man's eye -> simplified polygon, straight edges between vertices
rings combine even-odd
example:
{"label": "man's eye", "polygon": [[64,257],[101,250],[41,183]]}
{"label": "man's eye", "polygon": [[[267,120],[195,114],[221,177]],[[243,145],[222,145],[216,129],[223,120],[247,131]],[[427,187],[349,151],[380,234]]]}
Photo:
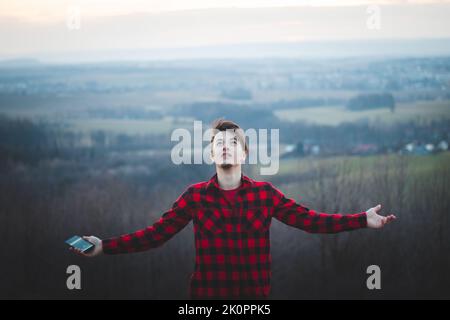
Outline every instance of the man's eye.
{"label": "man's eye", "polygon": [[233,144],[236,145],[237,145],[237,141],[233,141]]}

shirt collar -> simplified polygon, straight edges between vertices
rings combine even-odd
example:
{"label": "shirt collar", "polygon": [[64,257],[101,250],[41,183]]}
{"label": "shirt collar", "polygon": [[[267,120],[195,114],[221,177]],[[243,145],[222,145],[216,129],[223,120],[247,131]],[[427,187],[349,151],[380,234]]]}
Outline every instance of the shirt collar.
{"label": "shirt collar", "polygon": [[[208,182],[206,188],[213,188],[220,189],[220,187],[218,181],[217,173],[215,174],[214,174]],[[253,184],[253,180],[243,174],[241,174],[241,184],[240,188],[243,188],[251,186]]]}

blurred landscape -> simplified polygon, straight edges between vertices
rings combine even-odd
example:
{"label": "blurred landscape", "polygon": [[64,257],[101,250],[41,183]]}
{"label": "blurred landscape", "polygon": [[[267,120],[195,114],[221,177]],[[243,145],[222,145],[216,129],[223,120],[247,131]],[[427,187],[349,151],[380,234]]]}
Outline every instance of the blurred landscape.
{"label": "blurred landscape", "polygon": [[[161,248],[140,254],[84,259],[69,253],[63,241],[73,235],[95,235],[105,238],[137,230],[155,222],[189,184],[209,179],[215,168],[205,165],[175,165],[170,162],[171,132],[177,128],[193,129],[193,120],[201,120],[206,128],[215,118],[224,117],[235,121],[245,128],[280,128],[281,160],[279,174],[272,176],[259,176],[258,166],[244,165],[244,173],[255,179],[271,181],[288,195],[311,208],[328,213],[355,213],[382,203],[382,214],[395,213],[399,220],[382,230],[366,230],[334,235],[312,235],[286,226],[274,220],[271,237],[273,260],[272,299],[350,298],[450,298],[449,209],[450,154],[448,150],[450,131],[450,56],[361,57],[306,59],[282,58],[172,60],[58,64],[44,63],[30,59],[3,60],[0,64],[0,232],[2,236],[0,298],[118,298],[187,299],[189,278],[194,266],[194,244],[191,224]],[[82,272],[82,291],[67,291],[65,270],[70,263],[80,265]],[[366,267],[373,263],[382,269],[382,290],[372,292],[366,288]]]}

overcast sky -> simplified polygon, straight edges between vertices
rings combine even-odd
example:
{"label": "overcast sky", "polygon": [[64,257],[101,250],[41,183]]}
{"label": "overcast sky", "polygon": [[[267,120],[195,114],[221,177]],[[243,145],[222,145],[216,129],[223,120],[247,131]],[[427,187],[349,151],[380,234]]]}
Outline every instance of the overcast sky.
{"label": "overcast sky", "polygon": [[[361,39],[384,39],[445,38],[450,37],[450,1],[412,0],[377,1],[359,0],[297,0],[137,0],[81,0],[77,1],[55,0],[20,0],[10,1],[0,0],[0,58],[31,56],[43,53],[80,52],[90,52],[98,50],[133,50],[159,48],[171,48],[250,43],[292,42]],[[379,20],[373,17],[379,13]],[[374,22],[379,21],[377,28]]]}

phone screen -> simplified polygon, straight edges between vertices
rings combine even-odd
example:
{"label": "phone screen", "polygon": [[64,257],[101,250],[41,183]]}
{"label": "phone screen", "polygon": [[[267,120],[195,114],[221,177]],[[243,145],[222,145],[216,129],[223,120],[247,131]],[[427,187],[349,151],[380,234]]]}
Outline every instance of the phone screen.
{"label": "phone screen", "polygon": [[91,243],[85,240],[79,236],[74,236],[64,242],[68,243],[67,244],[82,251],[83,252],[85,252],[94,247],[95,246]]}

